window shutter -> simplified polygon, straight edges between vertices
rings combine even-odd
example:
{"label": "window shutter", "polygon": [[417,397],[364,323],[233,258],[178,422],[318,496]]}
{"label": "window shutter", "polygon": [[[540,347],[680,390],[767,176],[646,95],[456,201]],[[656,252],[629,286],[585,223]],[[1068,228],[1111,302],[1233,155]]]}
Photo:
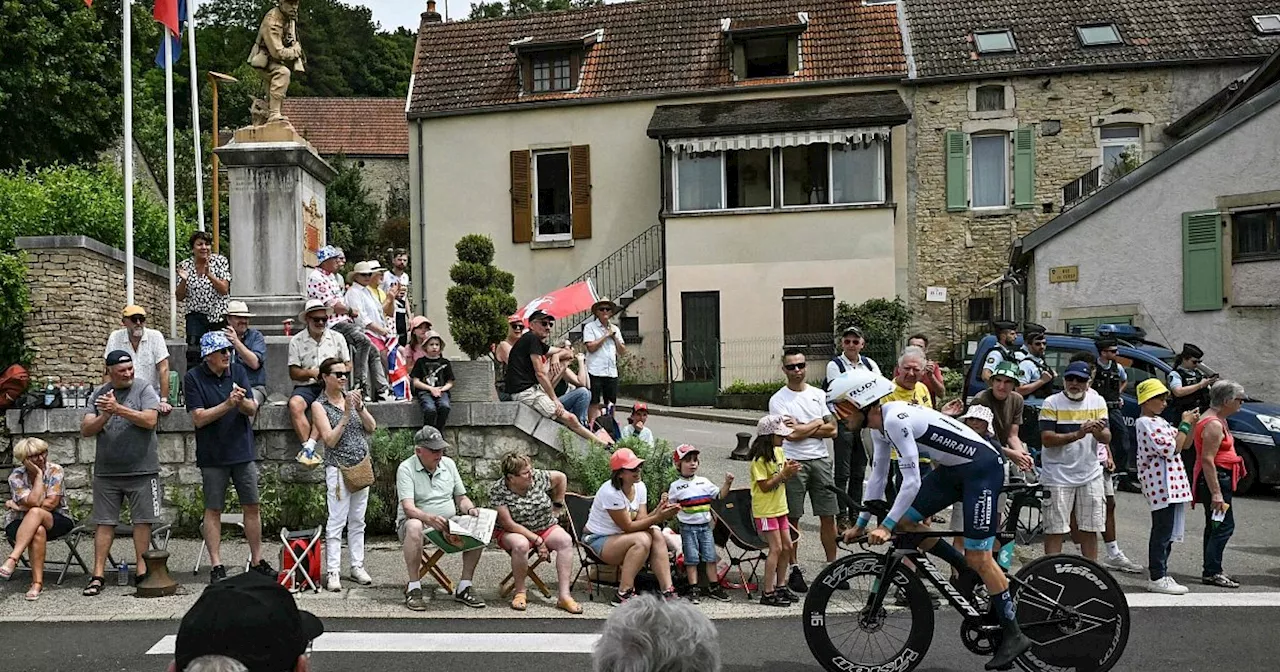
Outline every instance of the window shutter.
{"label": "window shutter", "polygon": [[736,80],[742,80],[746,78],[746,64],[745,49],[743,43],[737,42],[732,45],[732,63],[733,73]]}
{"label": "window shutter", "polygon": [[1182,271],[1184,311],[1189,312],[1223,309],[1222,220],[1221,215],[1215,211],[1182,213],[1183,257]]}
{"label": "window shutter", "polygon": [[510,151],[511,170],[511,180],[512,242],[518,244],[531,242],[533,233],[532,191],[531,186],[531,153],[527,150]]}
{"label": "window shutter", "polygon": [[790,37],[787,42],[787,70],[789,75],[794,75],[800,68],[800,57],[799,59],[800,42],[799,37]]}
{"label": "window shutter", "polygon": [[1018,208],[1027,208],[1034,207],[1035,193],[1035,142],[1034,129],[1028,126],[1017,129],[1014,133],[1014,206]]}
{"label": "window shutter", "polygon": [[963,132],[955,131],[946,131],[945,136],[946,168],[946,205],[948,211],[966,210],[968,206],[967,161],[966,153],[967,145],[967,136]]}
{"label": "window shutter", "polygon": [[573,145],[570,152],[570,165],[572,228],[572,239],[586,239],[592,237],[591,186],[590,153],[588,145]]}

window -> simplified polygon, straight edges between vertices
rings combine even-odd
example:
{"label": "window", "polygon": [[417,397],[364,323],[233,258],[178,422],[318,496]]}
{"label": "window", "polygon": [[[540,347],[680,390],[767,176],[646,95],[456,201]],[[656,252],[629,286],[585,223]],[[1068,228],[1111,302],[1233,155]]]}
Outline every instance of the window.
{"label": "window", "polygon": [[1234,232],[1232,255],[1234,260],[1244,260],[1280,257],[1280,243],[1278,239],[1280,220],[1280,209],[1272,208],[1233,212],[1231,218]]}
{"label": "window", "polygon": [[1118,29],[1114,24],[1104,24],[1088,26],[1078,26],[1076,30],[1078,38],[1083,46],[1097,46],[1118,44],[1122,42]]}
{"label": "window", "polygon": [[971,207],[979,208],[1004,207],[1008,205],[1008,163],[1007,158],[1008,136],[1004,133],[988,135],[975,135],[971,137]]}
{"label": "window", "polygon": [[988,85],[977,87],[975,95],[975,111],[980,112],[1002,111],[1006,109],[1005,98],[1005,87],[1002,85]]}
{"label": "window", "polygon": [[693,154],[685,153],[678,155],[676,162],[676,196],[677,210],[681,212],[766,207],[772,206],[770,150],[762,149]]}
{"label": "window", "polygon": [[534,230],[536,240],[570,240],[572,231],[571,189],[569,152],[564,150],[534,153]]}
{"label": "window", "polygon": [[976,297],[966,300],[968,322],[975,323],[988,323],[993,319],[994,311],[994,297]]}
{"label": "window", "polygon": [[869,145],[816,143],[782,149],[783,206],[867,203],[883,202],[883,168],[880,143],[873,143]]}
{"label": "window", "polygon": [[782,298],[783,306],[783,334],[785,347],[802,347],[808,349],[811,355],[830,355],[834,347],[831,335],[834,322],[835,297],[833,288],[829,287],[784,289]]}
{"label": "window", "polygon": [[782,148],[783,188],[783,205],[788,206],[829,203],[829,188],[830,178],[828,162],[828,144],[820,143]]}
{"label": "window", "polygon": [[745,77],[749,79],[756,78],[787,76],[791,74],[789,67],[789,52],[792,42],[787,36],[776,36],[772,37],[763,37],[746,40],[743,46],[746,66]]}
{"label": "window", "polygon": [[563,91],[569,91],[572,87],[570,72],[570,56],[566,53],[561,52],[532,56],[532,92],[537,93]]}
{"label": "window", "polygon": [[1254,15],[1252,19],[1256,29],[1259,33],[1266,34],[1280,34],[1280,15],[1276,14],[1268,14],[1266,15]]}
{"label": "window", "polygon": [[624,316],[621,317],[620,329],[623,335],[625,342],[629,344],[638,344],[643,340],[640,334],[639,321],[639,317],[633,316]]}
{"label": "window", "polygon": [[975,32],[973,36],[978,53],[986,54],[1012,52],[1016,51],[1016,47],[1011,30],[999,30],[997,31]]}
{"label": "window", "polygon": [[1141,128],[1137,126],[1107,126],[1099,129],[1102,152],[1102,171],[1104,180],[1108,182],[1118,179],[1129,172],[1141,162]]}

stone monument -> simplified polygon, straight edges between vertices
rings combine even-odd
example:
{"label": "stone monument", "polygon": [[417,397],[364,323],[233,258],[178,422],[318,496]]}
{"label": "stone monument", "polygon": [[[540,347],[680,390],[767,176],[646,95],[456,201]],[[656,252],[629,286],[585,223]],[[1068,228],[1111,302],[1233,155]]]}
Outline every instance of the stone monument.
{"label": "stone monument", "polygon": [[228,172],[230,211],[231,264],[236,298],[244,300],[255,315],[254,326],[269,336],[283,334],[282,321],[296,317],[302,308],[308,265],[315,266],[317,250],[326,244],[326,186],[337,173],[279,112],[293,72],[303,72],[303,52],[294,27],[299,0],[279,0],[278,7],[266,13],[248,62],[260,72],[267,90],[267,101],[254,101],[254,125],[236,130],[232,141],[214,150]]}

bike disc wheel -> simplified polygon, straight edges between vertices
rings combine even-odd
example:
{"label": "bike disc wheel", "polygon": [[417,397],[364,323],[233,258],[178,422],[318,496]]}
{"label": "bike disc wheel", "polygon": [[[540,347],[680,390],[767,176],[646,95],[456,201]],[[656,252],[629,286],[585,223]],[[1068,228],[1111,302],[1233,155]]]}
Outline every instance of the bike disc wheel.
{"label": "bike disc wheel", "polygon": [[[845,556],[830,564],[814,578],[807,593],[802,614],[805,637],[810,650],[827,672],[846,672],[852,669],[881,669],[908,672],[921,663],[931,643],[934,621],[932,603],[923,585],[907,567],[900,565],[890,577],[891,587],[886,591],[882,607],[874,614],[866,613],[876,582],[888,559],[874,552]],[[843,581],[849,582],[848,591],[836,588]]]}
{"label": "bike disc wheel", "polygon": [[1028,672],[1106,672],[1114,667],[1124,652],[1130,631],[1129,608],[1124,593],[1112,576],[1098,564],[1078,556],[1057,555],[1040,558],[1024,566],[1010,586],[1017,604],[1017,620],[1024,634],[1035,643],[1029,652],[1017,660],[1017,665]]}

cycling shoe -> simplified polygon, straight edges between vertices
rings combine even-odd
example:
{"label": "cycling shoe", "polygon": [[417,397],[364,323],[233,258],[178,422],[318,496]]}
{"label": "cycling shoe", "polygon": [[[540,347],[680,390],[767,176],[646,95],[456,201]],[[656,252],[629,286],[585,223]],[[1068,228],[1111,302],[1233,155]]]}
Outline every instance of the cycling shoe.
{"label": "cycling shoe", "polygon": [[985,666],[985,670],[1005,670],[1012,669],[1015,660],[1031,648],[1033,644],[1019,629],[1012,632],[1006,631],[1000,645],[992,659]]}

